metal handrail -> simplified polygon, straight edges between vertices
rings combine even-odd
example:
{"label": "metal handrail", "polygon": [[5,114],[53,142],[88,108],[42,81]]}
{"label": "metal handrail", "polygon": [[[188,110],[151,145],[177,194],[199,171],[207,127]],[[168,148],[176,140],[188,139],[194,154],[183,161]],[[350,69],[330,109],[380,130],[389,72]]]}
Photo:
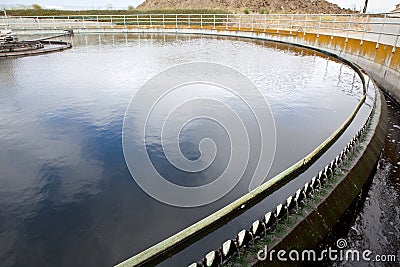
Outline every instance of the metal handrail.
{"label": "metal handrail", "polygon": [[[86,28],[85,23],[110,23],[114,25],[128,26],[133,25],[132,22],[136,22],[138,26],[149,26],[153,27],[169,25],[184,26],[192,26],[198,23],[201,27],[209,25],[231,27],[240,25],[241,28],[249,28],[255,30],[267,28],[292,29],[300,26],[306,30],[318,30],[346,31],[373,34],[379,34],[368,29],[372,26],[382,25],[382,29],[385,25],[392,26],[400,25],[400,21],[392,21],[400,18],[400,13],[368,14],[369,15],[355,14],[268,14],[249,14],[245,15],[229,14],[169,14],[143,14],[121,15],[81,15],[59,16],[9,16],[11,27],[17,30],[21,28],[25,29],[29,27],[35,30],[35,26],[30,20],[34,19],[36,22],[36,28],[45,29],[47,25],[52,28],[56,28],[65,26],[65,20],[69,21],[69,26],[80,27]],[[400,33],[386,32],[379,32],[380,35],[396,36],[400,35]],[[382,21],[372,21],[377,17],[385,19]],[[362,29],[354,29],[360,26]],[[366,31],[362,30],[365,27]]]}
{"label": "metal handrail", "polygon": [[351,38],[360,39],[361,44],[365,41],[375,42],[377,47],[381,44],[391,45],[393,54],[399,46],[400,28],[400,12],[393,13],[371,14],[198,14],[194,13],[188,14],[142,14],[120,15],[84,15],[50,16],[7,16],[7,27],[16,30],[38,30],[42,31],[49,30],[55,30],[72,29],[77,31],[81,30],[86,32],[95,31],[99,29],[126,32],[136,29],[198,29],[236,31],[263,32],[273,34],[284,34],[295,35],[299,33],[313,33],[320,37],[320,35],[337,36],[345,36],[347,41]]}

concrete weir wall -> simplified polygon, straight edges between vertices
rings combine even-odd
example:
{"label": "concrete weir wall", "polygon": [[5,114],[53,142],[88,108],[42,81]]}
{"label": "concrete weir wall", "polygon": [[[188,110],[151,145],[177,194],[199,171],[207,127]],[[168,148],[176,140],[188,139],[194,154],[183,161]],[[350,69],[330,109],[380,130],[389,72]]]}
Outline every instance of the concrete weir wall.
{"label": "concrete weir wall", "polygon": [[[324,239],[353,202],[356,197],[360,194],[372,172],[373,172],[387,134],[387,111],[386,102],[382,93],[378,93],[376,105],[363,146],[365,146],[360,153],[356,153],[355,157],[351,162],[345,174],[334,183],[330,185],[328,189],[312,203],[309,209],[303,209],[304,215],[292,225],[286,229],[285,234],[269,244],[268,250],[278,251],[283,250],[288,253],[293,250],[300,252],[306,250],[315,249]],[[296,266],[298,262],[287,262],[279,261],[275,255],[272,260],[266,262],[253,257],[254,261],[248,264],[254,266],[265,266],[268,262],[268,266]],[[261,250],[264,248],[259,244],[257,249]]]}
{"label": "concrete weir wall", "polygon": [[387,131],[387,110],[385,98],[381,92],[377,89],[373,108],[365,124],[337,158],[322,171],[296,192],[293,196],[289,196],[285,202],[277,206],[276,210],[266,213],[263,219],[254,221],[249,230],[245,229],[239,232],[236,238],[224,242],[219,249],[207,253],[203,259],[196,263],[191,264],[190,267],[211,266],[220,266],[221,264],[229,266],[298,266],[299,262],[307,261],[307,256],[300,256],[295,260],[282,260],[282,258],[296,259],[294,252],[300,255],[304,252],[310,257],[308,261],[315,261],[320,257],[316,249],[335,226],[341,217],[351,205],[365,186],[376,165]]}

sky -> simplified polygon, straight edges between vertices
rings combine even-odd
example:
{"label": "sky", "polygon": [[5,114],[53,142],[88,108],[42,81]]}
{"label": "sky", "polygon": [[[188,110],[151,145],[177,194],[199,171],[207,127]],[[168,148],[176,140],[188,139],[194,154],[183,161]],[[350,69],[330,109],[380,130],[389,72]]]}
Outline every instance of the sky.
{"label": "sky", "polygon": [[[121,0],[117,1],[109,0],[90,0],[92,1],[74,0],[63,1],[55,0],[0,0],[0,7],[4,5],[16,5],[14,4],[30,5],[34,3],[41,5],[43,7],[52,8],[56,7],[75,8],[104,8],[110,3],[114,8],[127,8],[128,5],[136,6],[140,4],[144,0]],[[367,12],[386,12],[390,11],[394,9],[395,5],[400,3],[400,0],[369,0],[368,8]],[[349,8],[356,7],[357,11],[361,9],[364,3],[364,0],[327,0],[330,2],[338,4],[339,6]]]}

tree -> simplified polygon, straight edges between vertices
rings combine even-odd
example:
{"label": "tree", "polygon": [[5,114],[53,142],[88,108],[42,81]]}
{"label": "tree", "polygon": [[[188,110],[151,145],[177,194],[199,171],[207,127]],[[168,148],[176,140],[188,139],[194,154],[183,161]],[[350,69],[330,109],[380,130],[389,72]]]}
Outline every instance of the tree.
{"label": "tree", "polygon": [[365,0],[364,8],[363,9],[363,13],[366,13],[367,10],[368,0]]}
{"label": "tree", "polygon": [[36,4],[32,4],[32,9],[37,10],[41,10],[42,8],[40,5]]}
{"label": "tree", "polygon": [[136,9],[131,5],[128,6],[128,11],[132,11]]}

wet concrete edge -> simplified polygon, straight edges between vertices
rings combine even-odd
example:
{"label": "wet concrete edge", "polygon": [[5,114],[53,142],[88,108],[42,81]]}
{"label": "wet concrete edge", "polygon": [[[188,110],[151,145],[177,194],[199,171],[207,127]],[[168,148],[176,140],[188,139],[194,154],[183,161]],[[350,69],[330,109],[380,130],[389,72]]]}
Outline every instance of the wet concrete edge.
{"label": "wet concrete edge", "polygon": [[[277,251],[284,250],[288,252],[292,250],[303,251],[301,250],[316,249],[345,212],[361,192],[363,187],[374,170],[387,134],[387,108],[385,99],[381,91],[379,92],[374,118],[372,122],[370,133],[368,135],[365,148],[352,162],[349,170],[345,177],[339,181],[336,185],[329,189],[329,191],[318,203],[314,203],[312,209],[305,212],[305,217],[292,227],[290,227],[282,237],[274,241],[268,249]],[[276,257],[271,261],[259,261],[255,255],[254,262],[249,263],[250,266],[283,266],[298,265],[300,262],[280,262]],[[259,249],[264,249],[264,244]]]}

